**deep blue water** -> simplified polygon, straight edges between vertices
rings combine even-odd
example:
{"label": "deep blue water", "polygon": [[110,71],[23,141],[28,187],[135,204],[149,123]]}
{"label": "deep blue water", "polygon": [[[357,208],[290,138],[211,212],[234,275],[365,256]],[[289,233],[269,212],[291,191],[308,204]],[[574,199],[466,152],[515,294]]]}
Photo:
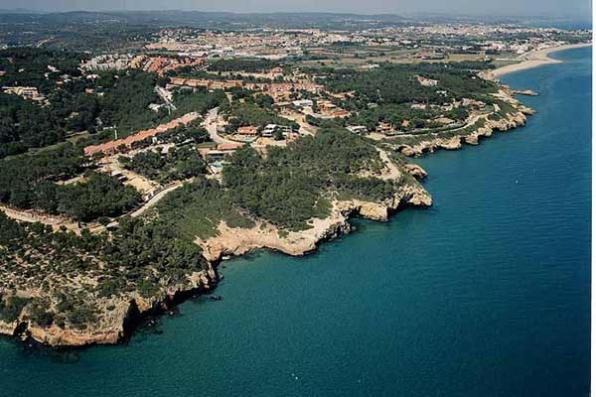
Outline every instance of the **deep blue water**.
{"label": "deep blue water", "polygon": [[213,303],[204,297],[181,304],[179,316],[163,318],[158,327],[162,334],[143,329],[125,346],[91,348],[75,353],[24,352],[21,346],[4,338],[0,340],[0,396],[349,396],[586,396],[589,389],[590,212],[591,48],[557,54],[567,62],[506,76],[505,82],[517,88],[531,88],[542,95],[522,100],[538,111],[526,127],[482,141],[481,145],[456,152],[440,152],[418,161],[430,172],[425,184],[436,202],[430,210],[405,210],[387,224],[357,221],[358,231],[337,241],[323,245],[318,253],[302,259],[265,252],[226,263],[225,278],[217,291],[225,300]]}

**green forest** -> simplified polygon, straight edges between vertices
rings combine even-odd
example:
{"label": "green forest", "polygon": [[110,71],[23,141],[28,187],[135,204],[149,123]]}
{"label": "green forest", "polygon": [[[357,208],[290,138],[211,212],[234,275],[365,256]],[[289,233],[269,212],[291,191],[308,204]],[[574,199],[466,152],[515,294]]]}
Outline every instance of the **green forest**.
{"label": "green forest", "polygon": [[71,145],[62,145],[55,149],[47,150],[34,155],[25,155],[1,161],[2,173],[0,173],[0,202],[20,209],[39,209],[51,214],[62,214],[70,216],[77,220],[86,222],[102,217],[111,217],[120,215],[136,206],[141,198],[134,188],[125,186],[115,178],[107,175],[88,171],[83,181],[67,185],[55,183],[60,181],[64,181],[79,175],[85,171],[85,161],[80,150]]}
{"label": "green forest", "polygon": [[270,147],[266,158],[259,156],[250,146],[238,151],[231,157],[230,164],[224,168],[224,185],[233,192],[233,202],[257,217],[263,218],[278,226],[291,230],[307,229],[307,221],[314,217],[325,217],[329,210],[329,199],[339,193],[343,198],[350,197],[376,201],[388,198],[395,190],[394,183],[376,178],[367,178],[356,175],[363,170],[377,173],[382,169],[383,165],[374,146],[363,139],[343,129],[323,129],[314,137],[304,137],[289,144],[287,148]]}
{"label": "green forest", "polygon": [[241,71],[252,73],[260,73],[269,71],[275,67],[280,66],[279,62],[260,58],[242,58],[238,59],[221,59],[209,64],[208,69],[210,71],[222,72]]}
{"label": "green forest", "polygon": [[342,129],[323,129],[314,137],[304,137],[289,144],[287,148],[270,147],[266,157],[262,157],[248,145],[232,155],[223,171],[223,184],[200,177],[169,194],[156,207],[159,217],[173,222],[179,236],[192,241],[196,237],[207,238],[216,234],[219,223],[223,220],[230,227],[250,227],[254,225],[253,219],[263,219],[285,230],[301,230],[309,227],[308,221],[313,218],[323,218],[329,214],[331,200],[356,198],[372,201],[381,201],[393,195],[399,182],[387,181],[378,178],[357,176],[364,171],[377,175],[384,166],[375,147],[364,139]]}
{"label": "green forest", "polygon": [[[318,76],[318,81],[334,92],[351,92],[351,96],[344,100],[333,100],[341,107],[352,112],[352,116],[345,120],[345,124],[363,125],[372,131],[381,122],[389,122],[395,130],[413,130],[423,128],[436,128],[440,126],[433,122],[433,117],[444,116],[462,122],[468,115],[467,109],[459,107],[447,112],[431,108],[424,109],[412,108],[411,104],[432,105],[443,105],[466,98],[482,100],[487,103],[493,103],[494,99],[489,94],[497,92],[497,84],[475,76],[478,70],[486,68],[488,64],[479,62],[461,62],[463,63],[409,64],[384,64],[370,71],[360,71],[353,69],[342,69],[322,68],[309,70]],[[437,86],[423,86],[417,81],[417,76],[437,80]]]}
{"label": "green forest", "polygon": [[[30,321],[45,327],[55,323],[60,327],[71,326],[78,329],[83,329],[98,320],[98,314],[89,297],[93,295],[100,297],[115,297],[136,291],[146,298],[163,292],[164,287],[177,283],[185,283],[189,274],[205,269],[207,265],[196,245],[178,238],[170,227],[159,220],[127,219],[121,221],[119,229],[110,237],[105,234],[96,235],[84,230],[81,236],[65,231],[52,232],[51,228],[40,224],[20,224],[0,213],[0,267],[4,273],[25,277],[29,286],[38,286],[45,289],[52,289],[52,300],[58,303],[52,306],[49,298],[21,298],[11,293],[18,285],[8,284],[0,285],[0,319],[7,322],[14,321],[24,308]],[[76,289],[63,281],[62,277],[84,279],[88,277],[100,281],[92,285],[83,283]]]}
{"label": "green forest", "polygon": [[[39,148],[62,142],[74,133],[87,132],[93,137],[96,132],[106,127],[114,127],[120,137],[158,124],[193,111],[201,113],[228,101],[223,91],[208,92],[204,90],[175,90],[173,100],[176,110],[172,112],[162,109],[157,113],[148,108],[149,104],[162,102],[154,90],[156,85],[165,85],[167,79],[140,70],[112,71],[96,71],[91,78],[83,76],[78,68],[79,63],[86,55],[30,48],[13,48],[0,51],[0,71],[5,72],[0,78],[0,86],[12,86],[16,85],[36,87],[47,98],[45,103],[27,100],[15,95],[0,93],[0,158],[23,153],[32,148]],[[58,68],[60,72],[50,72],[48,65]],[[101,135],[98,140],[106,140]],[[113,133],[106,138],[113,138]]]}
{"label": "green forest", "polygon": [[156,150],[151,150],[138,153],[131,158],[120,156],[120,161],[128,169],[157,182],[163,184],[176,180],[184,180],[204,173],[206,168],[205,163],[195,148],[187,146],[178,148],[174,147],[170,148],[167,153],[163,154]]}
{"label": "green forest", "polygon": [[[234,101],[230,106],[225,106],[221,108],[222,113],[227,115],[228,124],[225,128],[230,132],[238,129],[238,127],[245,126],[255,126],[260,129],[264,127],[268,124],[273,124],[295,126],[296,123],[292,121],[279,116],[272,110],[265,107],[262,107],[252,101],[240,102]],[[266,101],[263,106],[267,106]]]}

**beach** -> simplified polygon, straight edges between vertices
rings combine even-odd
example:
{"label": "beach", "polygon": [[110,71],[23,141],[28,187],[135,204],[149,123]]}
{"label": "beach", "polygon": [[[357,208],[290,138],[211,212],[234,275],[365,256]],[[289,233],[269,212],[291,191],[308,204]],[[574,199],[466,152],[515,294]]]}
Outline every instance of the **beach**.
{"label": "beach", "polygon": [[572,44],[556,46],[533,51],[523,54],[516,59],[521,62],[513,64],[506,65],[485,73],[482,77],[489,79],[498,79],[503,76],[510,73],[533,68],[549,64],[561,63],[562,62],[549,56],[552,53],[560,51],[578,48],[589,47],[593,44],[590,43],[583,43],[579,44]]}

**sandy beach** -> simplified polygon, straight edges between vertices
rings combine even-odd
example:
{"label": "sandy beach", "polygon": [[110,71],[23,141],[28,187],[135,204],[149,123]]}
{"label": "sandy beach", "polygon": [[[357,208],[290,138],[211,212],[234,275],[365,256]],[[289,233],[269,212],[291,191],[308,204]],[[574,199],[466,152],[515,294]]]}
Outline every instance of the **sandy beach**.
{"label": "sandy beach", "polygon": [[564,50],[577,48],[588,47],[592,45],[591,43],[584,43],[580,44],[573,44],[556,46],[533,51],[524,54],[517,58],[520,62],[515,64],[507,65],[488,72],[483,77],[491,79],[496,79],[510,73],[533,68],[548,64],[560,63],[561,61],[554,59],[549,56],[552,53]]}

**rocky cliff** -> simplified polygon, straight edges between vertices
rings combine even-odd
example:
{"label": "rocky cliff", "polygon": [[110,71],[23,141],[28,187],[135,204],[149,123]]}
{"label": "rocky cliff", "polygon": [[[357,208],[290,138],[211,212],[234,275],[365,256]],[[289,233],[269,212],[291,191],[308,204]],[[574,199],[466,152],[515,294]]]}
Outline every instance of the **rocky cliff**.
{"label": "rocky cliff", "polygon": [[[144,316],[154,313],[162,312],[170,307],[180,295],[211,290],[217,284],[217,276],[212,267],[207,270],[191,274],[184,281],[166,286],[158,293],[149,298],[141,296],[137,291],[109,298],[89,297],[94,300],[95,307],[98,314],[97,319],[81,327],[77,327],[67,324],[60,325],[54,322],[48,326],[41,325],[31,319],[32,314],[30,306],[25,306],[16,320],[8,322],[0,320],[0,334],[18,337],[23,340],[31,340],[49,346],[82,346],[94,344],[113,344],[117,343],[127,336],[130,330],[135,327],[137,321]],[[19,291],[19,298],[30,299],[39,298],[39,292],[26,291]]]}

